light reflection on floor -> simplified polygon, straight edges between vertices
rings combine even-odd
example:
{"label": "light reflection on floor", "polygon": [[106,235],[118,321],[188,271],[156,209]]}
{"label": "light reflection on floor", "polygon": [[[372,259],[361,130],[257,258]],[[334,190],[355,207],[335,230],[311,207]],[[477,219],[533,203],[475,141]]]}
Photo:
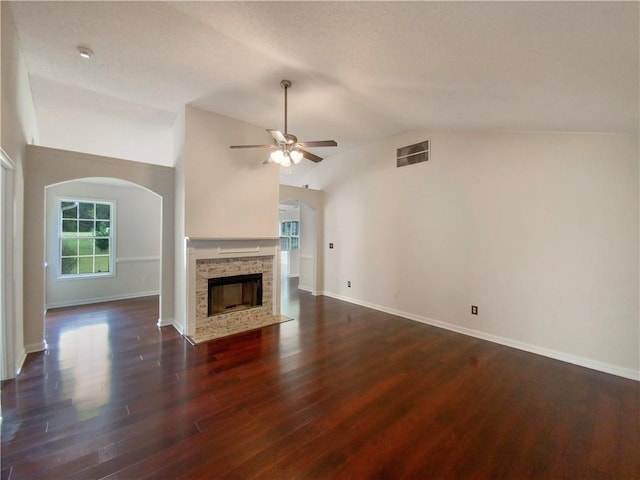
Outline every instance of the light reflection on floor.
{"label": "light reflection on floor", "polygon": [[300,304],[298,286],[298,277],[286,278],[281,278],[281,313],[288,317],[293,318],[293,320],[280,324],[280,333],[279,352],[281,358],[287,358],[287,361],[281,362],[281,373],[297,367],[297,363],[295,359],[295,355],[302,347],[299,325],[300,311]]}
{"label": "light reflection on floor", "polygon": [[[110,341],[108,316],[106,312],[94,311],[88,316],[84,316],[83,321],[77,323],[71,322],[60,331],[58,347],[56,352],[60,368],[64,372],[59,385],[64,397],[72,399],[78,418],[82,420],[101,414],[102,409],[108,402],[112,375],[113,361]],[[289,358],[285,369],[295,368],[295,355],[301,348],[300,330],[299,328],[300,302],[298,290],[298,277],[281,279],[281,313],[294,320],[280,324],[280,349],[283,356]]]}
{"label": "light reflection on floor", "polygon": [[71,398],[78,414],[78,418],[83,419],[89,418],[100,413],[101,409],[109,401],[109,387],[111,382],[112,366],[112,361],[109,338],[109,326],[107,320],[89,324],[65,329],[60,332],[58,358],[61,369],[67,369],[61,384],[65,397]]}
{"label": "light reflection on floor", "polygon": [[292,278],[283,277],[281,280],[281,314],[291,318],[298,319],[300,315],[300,304],[298,290],[299,277],[290,277]]}

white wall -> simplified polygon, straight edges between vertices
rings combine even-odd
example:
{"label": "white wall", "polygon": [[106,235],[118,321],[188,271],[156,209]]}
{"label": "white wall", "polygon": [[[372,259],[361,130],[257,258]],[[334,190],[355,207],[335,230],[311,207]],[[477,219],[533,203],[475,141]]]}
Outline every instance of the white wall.
{"label": "white wall", "polygon": [[[161,199],[158,195],[135,185],[113,180],[108,183],[102,184],[93,182],[73,181],[51,186],[46,189],[46,231],[47,267],[46,304],[48,308],[160,294]],[[115,262],[115,276],[88,278],[59,278],[58,203],[60,198],[73,198],[114,202]]]}
{"label": "white wall", "polygon": [[228,145],[251,143],[270,143],[270,137],[263,129],[219,115],[188,106],[186,112],[184,172],[185,186],[185,235],[194,238],[278,238],[278,202],[279,186],[278,181],[279,169],[278,165],[262,165],[264,155],[255,149],[231,150]]}
{"label": "white wall", "polygon": [[20,369],[25,357],[23,326],[23,275],[22,271],[23,249],[24,176],[23,171],[26,144],[39,140],[29,80],[25,64],[19,49],[17,34],[7,1],[0,4],[1,38],[1,63],[0,90],[1,94],[0,133],[2,149],[16,168],[6,172],[2,204],[8,206],[3,217],[2,231],[4,255],[2,264],[3,276],[12,280],[2,285],[2,307],[7,329],[3,333],[11,338],[3,338],[1,348],[12,349],[9,361],[12,365],[3,365],[4,377],[11,378]]}
{"label": "white wall", "polygon": [[[625,376],[638,378],[639,354],[639,275],[638,136],[606,134],[549,134],[409,132],[324,160],[306,180],[313,187],[325,190],[325,292],[332,295],[565,360]],[[395,165],[396,148],[431,138],[431,161],[398,169]],[[470,305],[479,306],[479,316],[470,315]],[[333,250],[326,249],[328,241],[336,244]]]}
{"label": "white wall", "polygon": [[40,129],[40,144],[48,147],[126,159],[141,162],[169,166],[173,166],[172,149],[172,126],[175,120],[175,114],[104,94],[64,84],[35,75],[31,77],[33,91],[38,107],[38,121]]}

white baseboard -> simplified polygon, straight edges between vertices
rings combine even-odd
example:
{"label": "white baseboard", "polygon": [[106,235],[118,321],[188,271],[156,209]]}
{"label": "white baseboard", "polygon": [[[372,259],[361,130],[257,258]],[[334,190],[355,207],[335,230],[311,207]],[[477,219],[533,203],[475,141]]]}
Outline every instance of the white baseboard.
{"label": "white baseboard", "polygon": [[185,326],[180,323],[173,321],[171,324],[176,331],[181,335],[184,336],[186,335],[186,331]]}
{"label": "white baseboard", "polygon": [[27,353],[25,349],[22,349],[16,363],[15,368],[15,376],[19,375],[21,371],[25,361],[27,357]]}
{"label": "white baseboard", "polygon": [[46,306],[47,309],[73,306],[77,306],[110,301],[124,300],[129,299],[160,295],[160,291],[150,291],[146,292],[130,293],[125,294],[81,299],[77,300],[50,303]]}
{"label": "white baseboard", "polygon": [[158,318],[157,322],[157,326],[159,327],[170,326],[174,324],[174,320],[172,319],[162,318]]}
{"label": "white baseboard", "polygon": [[163,318],[159,318],[157,322],[157,325],[159,328],[168,326],[172,326],[180,335],[184,336],[185,334],[185,329],[183,325],[174,319]]}
{"label": "white baseboard", "polygon": [[[26,354],[44,351],[45,350],[47,349],[47,344],[45,340],[42,341],[34,344],[27,345],[26,344],[24,349],[25,353]],[[26,356],[25,354],[25,358],[26,360]]]}
{"label": "white baseboard", "polygon": [[316,291],[312,289],[314,288],[304,285],[300,285],[299,284],[298,289],[301,290],[311,293],[313,296],[317,296],[322,294],[322,292]]}
{"label": "white baseboard", "polygon": [[394,315],[469,336],[540,355],[587,368],[633,380],[640,381],[640,370],[631,369],[582,357],[511,339],[494,335],[422,316],[370,303],[330,292],[320,292],[326,296]]}

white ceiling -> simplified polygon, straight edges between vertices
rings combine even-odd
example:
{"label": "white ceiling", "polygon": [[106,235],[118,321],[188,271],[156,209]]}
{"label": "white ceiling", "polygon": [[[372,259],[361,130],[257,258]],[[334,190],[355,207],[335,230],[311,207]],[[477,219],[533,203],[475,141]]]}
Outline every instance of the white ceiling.
{"label": "white ceiling", "polygon": [[[284,78],[294,81],[289,94],[289,130],[303,140],[336,139],[340,148],[314,149],[314,153],[324,156],[403,131],[417,129],[562,131],[581,132],[637,132],[639,123],[639,2],[119,2],[15,2],[10,5],[31,82],[42,145],[172,165],[171,129],[178,110],[190,104],[266,128],[283,129],[283,94],[278,82]],[[89,45],[96,54],[88,62],[77,55],[77,44]],[[257,161],[263,160],[264,153],[256,150]]]}

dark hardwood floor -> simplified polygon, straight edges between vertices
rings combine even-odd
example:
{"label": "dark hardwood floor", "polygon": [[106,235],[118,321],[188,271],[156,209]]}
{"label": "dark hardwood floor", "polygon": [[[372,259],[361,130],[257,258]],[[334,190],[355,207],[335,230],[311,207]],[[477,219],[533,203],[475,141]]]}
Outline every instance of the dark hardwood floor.
{"label": "dark hardwood floor", "polygon": [[639,383],[442,330],[326,297],[315,297],[291,287],[283,311],[296,320],[193,347],[170,327],[157,329],[157,297],[54,310],[47,315],[48,352],[29,355],[20,377],[2,384],[2,479],[37,478],[92,478],[365,479],[468,479],[636,479],[640,478]]}

